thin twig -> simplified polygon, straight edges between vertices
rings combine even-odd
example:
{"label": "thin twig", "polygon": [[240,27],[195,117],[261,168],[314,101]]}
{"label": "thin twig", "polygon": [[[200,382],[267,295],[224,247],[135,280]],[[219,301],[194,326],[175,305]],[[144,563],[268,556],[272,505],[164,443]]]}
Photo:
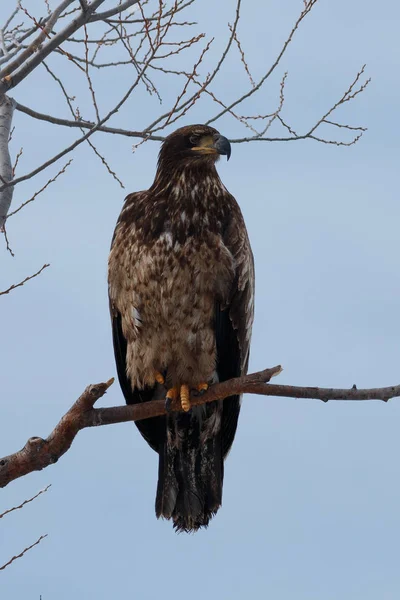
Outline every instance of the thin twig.
{"label": "thin twig", "polygon": [[36,273],[32,275],[27,277],[22,281],[17,284],[14,284],[4,291],[0,291],[0,296],[3,295],[10,293],[13,290],[24,285],[26,282],[40,275],[43,270],[50,266],[50,264],[44,264]]}
{"label": "thin twig", "polygon": [[[35,40],[22,52],[18,56],[14,61],[8,63],[6,67],[0,72],[0,79],[9,82],[11,81],[11,74],[23,64],[32,54],[36,53],[44,41],[48,38],[50,33],[62,12],[71,4],[73,0],[63,0],[59,6],[55,8],[44,26],[40,27],[41,31]],[[21,9],[25,11],[25,9]]]}
{"label": "thin twig", "polygon": [[[14,178],[14,176],[16,171],[17,165],[18,167],[19,160],[23,153],[23,148],[21,147],[16,156],[13,167],[12,168],[12,174]],[[11,132],[10,133],[11,135]]]}
{"label": "thin twig", "polygon": [[259,81],[256,85],[252,87],[250,91],[244,94],[233,102],[225,109],[207,121],[206,124],[209,124],[219,119],[227,112],[251,96],[262,87],[265,82],[273,73],[280,62],[293,38],[302,21],[310,12],[318,0],[310,0],[301,13],[288,36],[274,62],[268,70]]}
{"label": "thin twig", "polygon": [[15,255],[10,245],[7,233],[7,229],[5,223],[0,231],[3,233],[5,239],[6,245],[6,249],[10,254],[13,258]]}
{"label": "thin twig", "polygon": [[48,490],[51,486],[51,484],[48,484],[44,489],[40,490],[37,494],[30,498],[24,501],[19,505],[11,508],[0,514],[0,519],[7,515],[16,510],[22,509],[25,505],[32,502],[33,501]]}
{"label": "thin twig", "polygon": [[16,209],[8,214],[7,221],[9,218],[17,213],[28,204],[34,201],[37,197],[40,194],[50,185],[56,181],[60,175],[64,174],[66,170],[74,159],[70,159],[58,172],[53,178],[51,178],[36,192],[34,194],[31,198],[24,202]]}
{"label": "thin twig", "polygon": [[27,552],[37,545],[45,538],[49,535],[47,534],[40,536],[38,540],[34,543],[31,545],[27,547],[19,554],[14,556],[6,563],[0,567],[0,570],[3,570],[13,562],[18,559],[20,558]]}
{"label": "thin twig", "polygon": [[[11,88],[16,86],[36,68],[45,58],[65,41],[76,31],[82,27],[84,23],[88,22],[95,11],[106,0],[93,0],[85,13],[81,12],[81,14],[70,22],[65,28],[41,45],[39,50],[38,45],[48,37],[50,28],[49,25],[50,17],[47,21],[44,27],[41,27],[41,32],[38,37],[29,47],[29,54],[21,60],[22,53],[14,60],[17,61],[6,66],[7,71],[0,73],[2,79],[0,79],[0,94],[5,93]],[[60,6],[64,7],[66,3],[69,4],[68,0],[64,0],[63,4],[56,8],[53,14],[56,19],[58,19]],[[8,72],[13,71],[12,77]]]}
{"label": "thin twig", "polygon": [[92,22],[100,20],[105,20],[117,14],[119,14],[131,7],[139,2],[139,0],[125,0],[125,2],[121,2],[115,7],[101,13],[94,13],[92,17],[91,17],[89,21]]}
{"label": "thin twig", "polygon": [[[79,138],[63,150],[29,173],[13,180],[12,184],[7,183],[0,186],[0,192],[10,185],[14,186],[23,181],[30,179],[73,150],[79,145],[85,141],[116,113],[117,113],[130,96],[141,80],[149,64],[153,57],[151,54],[146,63],[138,75],[134,82],[128,89],[122,98],[113,109],[108,112],[99,122],[84,135]],[[94,3],[97,0],[93,0]]]}
{"label": "thin twig", "polygon": [[[231,34],[219,60],[213,71],[207,79],[204,85],[204,89],[210,86],[210,85],[219,72],[231,48],[237,28],[240,16],[241,0],[237,0],[236,9],[236,16],[231,30]],[[165,127],[165,123],[156,128],[159,123],[170,117],[171,110],[160,116],[147,127],[144,131],[150,133]],[[175,111],[182,110],[193,102],[198,96],[199,92],[197,92],[176,108]]]}

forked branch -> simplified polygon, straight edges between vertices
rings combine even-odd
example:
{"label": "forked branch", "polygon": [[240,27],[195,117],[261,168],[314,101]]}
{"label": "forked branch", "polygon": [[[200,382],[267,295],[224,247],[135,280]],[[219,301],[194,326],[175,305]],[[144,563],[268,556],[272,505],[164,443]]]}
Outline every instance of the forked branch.
{"label": "forked branch", "polygon": [[[56,462],[70,447],[77,433],[84,428],[139,420],[164,415],[166,412],[164,400],[157,400],[141,404],[94,409],[95,402],[104,395],[115,379],[106,382],[88,386],[80,397],[62,418],[47,438],[31,437],[21,450],[0,460],[0,487],[4,487],[10,482],[31,472],[40,470]],[[317,399],[326,402],[330,400],[381,400],[386,402],[391,398],[400,396],[400,385],[381,388],[359,389],[354,386],[350,389],[303,387],[269,384],[270,379],[282,371],[280,365],[260,372],[212,385],[205,394],[194,397],[190,400],[194,406],[226,398],[233,395],[246,393],[259,395]],[[178,410],[177,406],[172,410]]]}

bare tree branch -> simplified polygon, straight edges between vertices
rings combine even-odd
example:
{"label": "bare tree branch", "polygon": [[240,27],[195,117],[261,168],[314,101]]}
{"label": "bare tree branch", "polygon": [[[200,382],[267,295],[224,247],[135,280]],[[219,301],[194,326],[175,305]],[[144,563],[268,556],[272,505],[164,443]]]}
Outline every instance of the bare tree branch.
{"label": "bare tree branch", "polygon": [[105,20],[117,14],[121,13],[139,2],[139,0],[127,0],[124,2],[122,2],[115,7],[101,13],[96,13],[90,18],[90,22],[101,20]]}
{"label": "bare tree branch", "polygon": [[[212,72],[208,77],[202,89],[206,89],[212,82],[220,70],[231,48],[237,28],[240,16],[241,0],[237,0],[235,20],[231,29],[231,34],[219,60]],[[147,127],[144,131],[148,133],[152,133],[156,130],[162,129],[165,125],[165,123],[161,126],[156,128],[156,125],[166,119],[170,119],[171,115],[169,111],[160,116]],[[201,92],[198,91],[188,99],[175,108],[175,112],[186,109],[188,105],[191,105]]]}
{"label": "bare tree branch", "polygon": [[[0,179],[3,184],[9,184],[13,177],[13,169],[9,149],[9,140],[13,113],[15,106],[15,102],[9,98],[5,96],[0,97]],[[0,191],[0,231],[2,231],[7,213],[11,204],[14,187],[13,185],[9,185]]]}
{"label": "bare tree branch", "polygon": [[[45,439],[38,437],[30,438],[21,450],[0,460],[0,487],[4,487],[14,480],[34,471],[41,470],[54,463],[67,452],[78,432],[85,428],[140,420],[166,414],[165,403],[163,399],[139,404],[95,409],[94,405],[99,398],[103,396],[115,380],[111,379],[106,382],[88,386],[80,397],[63,417],[49,436]],[[248,393],[269,396],[318,399],[323,401],[336,400],[360,401],[376,399],[387,402],[391,398],[400,396],[400,385],[381,388],[365,389],[357,389],[355,385],[350,389],[341,389],[279,385],[268,383],[272,377],[283,371],[280,365],[260,372],[213,385],[202,395],[192,397],[191,402],[193,406],[226,398],[233,395]],[[176,403],[171,410],[180,410]]]}
{"label": "bare tree branch", "polygon": [[[11,77],[7,72],[7,68],[0,73],[0,94],[6,93],[10,88],[14,87],[18,84],[38,66],[47,56],[64,42],[76,31],[89,21],[91,16],[96,10],[106,0],[93,0],[86,12],[81,12],[79,16],[72,20],[67,26],[54,36],[46,43],[41,45],[39,49],[37,48],[35,42],[28,47],[31,48],[30,53],[34,52],[34,54],[24,62],[16,72]],[[69,3],[73,0],[66,0],[62,4]],[[44,38],[48,37],[47,31]]]}
{"label": "bare tree branch", "polygon": [[16,510],[22,509],[26,504],[30,503],[40,496],[41,495],[48,491],[48,490],[51,486],[51,484],[49,484],[32,497],[22,502],[20,505],[12,507],[12,508],[7,510],[0,514],[0,519],[7,515]]}
{"label": "bare tree branch", "polygon": [[17,284],[14,284],[4,291],[0,291],[0,296],[3,295],[10,293],[13,290],[19,287],[21,287],[28,281],[40,275],[43,270],[50,266],[50,264],[45,264],[36,273],[32,275],[27,277],[22,281]]}
{"label": "bare tree branch", "polygon": [[232,103],[225,109],[207,121],[206,124],[214,122],[223,116],[227,112],[251,96],[262,87],[265,82],[271,75],[279,64],[302,21],[310,12],[317,2],[319,0],[308,0],[303,10],[297,20],[274,62],[269,69],[259,81],[258,83],[252,86],[249,92],[243,95]]}
{"label": "bare tree branch", "polygon": [[[175,15],[179,12],[183,10],[195,2],[197,0],[188,0],[187,2],[183,2],[179,3],[179,6],[174,6],[166,12],[162,14],[165,19],[171,15],[171,14]],[[119,19],[107,19],[107,22],[110,23],[121,24],[121,20],[125,24],[134,24],[143,23],[143,18],[137,19],[128,19],[124,18],[123,20]],[[145,17],[148,22],[154,21],[158,21],[160,17],[154,16],[150,17]]]}
{"label": "bare tree branch", "polygon": [[10,75],[19,67],[33,54],[37,51],[45,40],[50,37],[50,33],[61,14],[74,0],[63,0],[60,5],[56,8],[50,16],[45,25],[41,27],[41,31],[37,38],[22,52],[19,55],[14,61],[8,63],[6,67],[0,72],[0,79],[6,78],[6,81],[10,81]]}
{"label": "bare tree branch", "polygon": [[[120,108],[124,104],[140,81],[143,74],[147,67],[147,65],[145,65],[133,84],[130,87],[123,97],[113,109],[87,132],[87,133],[79,138],[74,142],[56,155],[29,173],[13,180],[12,185],[14,186],[19,183],[33,177],[45,169],[76,148],[80,144],[85,141],[107,121],[113,114],[117,113]],[[0,186],[0,192],[11,184],[4,182],[2,186]]]}
{"label": "bare tree branch", "polygon": [[10,245],[8,238],[6,227],[5,223],[3,226],[3,233],[6,244],[6,249],[10,254],[13,258],[15,255]]}
{"label": "bare tree branch", "polygon": [[79,0],[81,7],[83,12],[86,12],[88,8],[87,1],[88,0]]}
{"label": "bare tree branch", "polygon": [[3,570],[11,564],[11,563],[20,558],[27,552],[40,543],[43,539],[47,537],[48,533],[44,535],[40,536],[38,540],[34,543],[31,545],[27,547],[19,554],[12,557],[8,562],[1,566],[0,567],[0,571]]}
{"label": "bare tree branch", "polygon": [[[272,66],[256,84],[251,80],[252,89],[231,104],[223,102],[211,89],[211,84],[220,72],[223,64],[233,44],[237,44],[241,62],[249,75],[250,69],[238,37],[237,29],[240,16],[241,0],[237,0],[235,18],[226,45],[211,71],[202,82],[196,70],[209,46],[209,42],[192,69],[170,70],[153,61],[163,61],[187,49],[204,37],[203,33],[186,40],[169,41],[165,37],[171,26],[175,24],[174,16],[192,3],[176,0],[168,11],[162,1],[150,16],[145,15],[143,6],[132,0],[121,2],[109,10],[102,13],[95,12],[104,0],[95,0],[71,11],[65,11],[66,0],[47,17],[37,21],[34,17],[30,17],[47,40],[36,49],[37,38],[29,47],[35,48],[35,55],[27,58],[20,67],[0,80],[0,97],[3,90],[16,85],[52,52],[61,53],[80,68],[88,82],[96,115],[96,122],[82,119],[79,110],[69,105],[73,119],[63,119],[40,113],[20,104],[18,109],[35,118],[59,125],[89,130],[85,134],[31,172],[11,180],[0,181],[0,193],[36,175],[84,142],[88,143],[114,178],[122,185],[121,181],[89,139],[97,131],[138,138],[144,141],[153,140],[162,141],[165,137],[157,134],[183,117],[203,95],[211,98],[222,110],[208,121],[213,122],[227,113],[251,130],[253,135],[231,140],[232,144],[253,141],[289,141],[310,139],[329,144],[351,145],[357,142],[366,128],[348,126],[327,119],[340,104],[353,98],[365,88],[366,83],[356,90],[352,89],[363,71],[359,73],[349,90],[343,96],[307,133],[299,135],[282,118],[284,76],[281,85],[279,106],[270,115],[243,117],[233,111],[233,107],[245,101],[254,91],[259,89],[277,67],[287,47],[302,21],[318,0],[308,0]],[[140,131],[131,131],[120,128],[106,127],[106,122],[118,111],[138,85],[142,83],[150,94],[155,93],[161,99],[159,92],[147,73],[150,68],[157,73],[174,74],[184,81],[169,109]],[[119,42],[128,54],[128,60],[118,60],[104,64],[133,65],[137,72],[137,80],[120,102],[101,119],[88,66],[99,66],[94,59],[102,48],[114,45]],[[326,126],[351,130],[356,133],[350,141],[330,139],[317,132],[318,126]],[[129,20],[138,24],[138,31],[128,31],[121,13],[137,4],[142,18]],[[75,11],[79,12],[63,30],[56,33],[50,27],[50,20],[63,17]],[[95,21],[106,26],[106,31],[95,39],[90,39],[85,26]],[[60,47],[62,42],[78,42],[84,46],[84,53],[73,55]],[[266,133],[274,121],[286,129],[289,135],[278,135],[266,137]],[[51,68],[45,65],[67,97],[64,84]],[[7,74],[22,59],[20,55],[2,70]],[[137,48],[133,49],[129,40],[133,35],[139,35]],[[71,34],[86,29],[83,39],[75,39]],[[121,15],[112,23],[107,17],[110,12]],[[97,45],[93,53],[89,53],[89,42]],[[166,47],[169,51],[158,53],[161,47]],[[7,86],[1,87],[6,80]],[[191,24],[187,20],[183,25]]]}
{"label": "bare tree branch", "polygon": [[[49,122],[53,124],[71,127],[89,129],[96,127],[96,123],[94,122],[79,120],[74,121],[60,118],[38,112],[17,102],[15,103],[15,109],[37,119]],[[133,131],[105,126],[98,126],[97,131],[125,136],[151,140],[160,142],[164,140],[166,136],[153,135],[149,135],[143,132],[137,131]]]}
{"label": "bare tree branch", "polygon": [[50,185],[56,181],[60,175],[64,174],[66,170],[70,165],[74,159],[70,159],[57,173],[54,177],[50,178],[43,186],[32,195],[32,197],[25,201],[13,211],[7,215],[7,220],[12,216],[16,214],[21,210],[28,204],[34,201],[41,193],[47,189],[49,185]]}

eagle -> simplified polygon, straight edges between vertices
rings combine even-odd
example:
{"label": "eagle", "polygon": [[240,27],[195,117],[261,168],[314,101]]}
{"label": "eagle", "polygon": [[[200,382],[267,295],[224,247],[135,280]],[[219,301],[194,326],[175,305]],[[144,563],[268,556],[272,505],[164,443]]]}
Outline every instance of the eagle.
{"label": "eagle", "polygon": [[[254,262],[246,227],[239,205],[223,184],[216,170],[216,163],[221,155],[231,157],[230,142],[214,128],[204,125],[192,125],[180,128],[166,137],[161,146],[154,182],[148,190],[128,194],[115,227],[108,264],[108,286],[114,350],[119,382],[127,404],[135,404],[165,397],[167,414],[135,422],[141,434],[159,457],[158,483],[156,497],[156,516],[171,519],[176,530],[190,532],[206,527],[221,505],[225,459],[234,441],[242,399],[238,394],[222,400],[191,407],[191,397],[204,392],[210,385],[243,375],[247,372],[254,307]],[[172,412],[171,405],[180,408]]]}

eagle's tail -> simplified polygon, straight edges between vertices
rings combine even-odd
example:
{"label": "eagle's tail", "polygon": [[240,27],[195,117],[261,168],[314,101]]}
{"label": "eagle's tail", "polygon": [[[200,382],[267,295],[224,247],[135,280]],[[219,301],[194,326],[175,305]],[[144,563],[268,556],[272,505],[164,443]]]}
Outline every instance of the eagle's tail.
{"label": "eagle's tail", "polygon": [[159,451],[159,474],[156,501],[156,516],[168,519],[172,518],[175,529],[179,532],[183,531],[187,532],[196,531],[201,527],[206,527],[213,515],[217,512],[222,500],[223,464],[221,437],[221,423],[222,403],[216,402],[193,408],[188,414],[183,413],[168,415],[166,422],[166,436],[163,444]]}

